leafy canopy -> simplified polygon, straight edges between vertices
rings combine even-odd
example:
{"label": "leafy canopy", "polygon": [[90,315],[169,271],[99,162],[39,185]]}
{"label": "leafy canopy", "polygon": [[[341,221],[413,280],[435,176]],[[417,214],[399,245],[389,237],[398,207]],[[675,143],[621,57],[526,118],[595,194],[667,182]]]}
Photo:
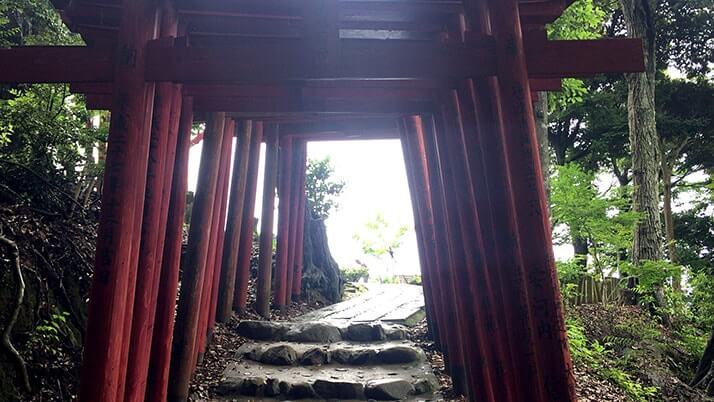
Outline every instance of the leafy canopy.
{"label": "leafy canopy", "polygon": [[310,159],[307,164],[306,181],[306,191],[308,203],[313,219],[326,219],[332,209],[338,207],[338,199],[344,189],[345,181],[334,179],[334,168],[329,157],[319,160]]}

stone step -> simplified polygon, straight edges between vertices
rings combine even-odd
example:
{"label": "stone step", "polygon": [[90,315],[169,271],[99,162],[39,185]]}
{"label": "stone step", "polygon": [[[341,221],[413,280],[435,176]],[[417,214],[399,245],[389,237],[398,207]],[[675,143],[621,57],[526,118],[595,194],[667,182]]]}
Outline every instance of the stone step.
{"label": "stone step", "polygon": [[232,400],[239,397],[262,397],[282,399],[327,399],[350,400],[401,400],[416,397],[420,400],[433,399],[439,383],[427,363],[373,365],[356,367],[342,364],[331,364],[320,366],[269,366],[249,360],[230,363],[223,373],[221,381],[214,390],[217,395],[226,400]]}
{"label": "stone step", "polygon": [[240,322],[237,328],[238,334],[249,339],[267,341],[284,341],[314,343],[329,343],[345,341],[367,342],[389,340],[398,340],[406,338],[406,330],[403,326],[380,323],[358,323],[341,325],[325,322],[279,322],[247,320]]}
{"label": "stone step", "polygon": [[409,341],[402,340],[400,341],[384,341],[369,343],[359,343],[343,341],[320,345],[309,343],[281,342],[264,342],[248,343],[241,346],[236,353],[236,359],[247,359],[267,365],[287,366],[298,365],[323,365],[331,363],[350,365],[399,364],[405,364],[423,362],[426,358],[422,350],[412,345]]}

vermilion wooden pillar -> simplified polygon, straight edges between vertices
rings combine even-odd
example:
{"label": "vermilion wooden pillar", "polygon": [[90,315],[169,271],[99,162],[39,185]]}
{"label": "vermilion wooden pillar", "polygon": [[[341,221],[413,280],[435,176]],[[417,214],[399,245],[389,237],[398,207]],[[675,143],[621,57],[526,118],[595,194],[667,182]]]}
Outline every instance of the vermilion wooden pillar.
{"label": "vermilion wooden pillar", "polygon": [[257,294],[255,308],[260,315],[266,318],[270,318],[270,297],[273,255],[273,230],[274,214],[275,192],[277,183],[278,163],[278,127],[276,123],[267,124],[265,133],[266,151],[264,181],[260,243],[258,269]]}
{"label": "vermilion wooden pillar", "polygon": [[516,234],[523,268],[514,279],[527,285],[520,291],[528,297],[528,310],[524,311],[532,334],[531,352],[535,355],[536,366],[532,370],[536,378],[537,389],[530,389],[532,401],[575,400],[575,391],[571,360],[567,346],[564,321],[553,254],[551,234],[535,129],[520,22],[517,0],[487,0],[492,31],[496,44],[497,76],[500,102],[503,147],[506,153],[510,183],[513,193],[513,214],[518,223]]}
{"label": "vermilion wooden pillar", "polygon": [[427,207],[424,221],[431,224],[431,231],[426,233],[430,236],[427,242],[431,244],[433,263],[431,274],[434,290],[434,302],[438,316],[436,320],[440,330],[437,341],[446,358],[446,368],[450,366],[450,354],[459,353],[452,350],[461,346],[453,346],[459,343],[458,327],[453,324],[457,322],[455,313],[456,305],[451,278],[451,262],[448,243],[442,233],[448,233],[448,223],[445,216],[443,185],[434,136],[434,121],[432,116],[412,116],[407,123],[408,127],[412,127],[412,134],[423,155],[422,162],[426,180],[424,196]]}
{"label": "vermilion wooden pillar", "polygon": [[207,258],[214,201],[216,190],[225,119],[225,113],[212,113],[205,131],[199,172],[199,176],[189,232],[189,238],[183,268],[182,284],[175,324],[167,401],[172,402],[185,401],[188,397],[188,390],[193,369],[192,364],[195,356],[194,345],[197,336],[201,299],[205,276],[205,264]]}
{"label": "vermilion wooden pillar", "polygon": [[298,177],[298,187],[296,192],[299,204],[297,206],[297,213],[296,232],[294,249],[296,253],[293,272],[292,291],[293,296],[300,296],[302,288],[303,259],[304,255],[304,225],[306,217],[306,195],[305,191],[306,179],[307,144],[304,140],[300,146],[299,152],[301,157],[299,165],[297,169]]}
{"label": "vermilion wooden pillar", "polygon": [[[457,89],[458,100],[461,105],[461,116],[468,159],[485,248],[484,258],[487,262],[499,318],[501,323],[501,334],[497,337],[503,344],[505,377],[509,378],[509,386],[513,400],[522,400],[530,398],[530,390],[537,386],[532,370],[524,370],[520,368],[533,366],[533,354],[528,351],[531,338],[524,323],[522,312],[528,310],[518,280],[522,275],[515,273],[521,264],[519,256],[513,249],[513,241],[517,224],[508,210],[511,203],[509,182],[507,178],[508,170],[505,164],[503,146],[500,142],[501,132],[497,81],[495,77],[475,77],[474,79],[461,82]],[[465,31],[462,40],[468,40],[472,36],[478,36],[491,33],[487,2],[466,2],[466,18],[463,22],[463,28],[471,27],[474,31]]]}
{"label": "vermilion wooden pillar", "polygon": [[288,259],[287,288],[287,300],[288,304],[292,300],[295,278],[297,269],[296,260],[298,252],[298,248],[302,248],[302,244],[297,241],[298,233],[298,227],[300,219],[300,207],[304,192],[304,185],[300,186],[305,173],[306,153],[305,141],[294,139],[293,144],[290,192],[290,231],[289,235],[290,241]]}
{"label": "vermilion wooden pillar", "polygon": [[243,221],[244,204],[246,192],[252,131],[252,123],[249,119],[239,124],[238,147],[234,161],[227,224],[222,259],[222,266],[219,295],[218,297],[216,319],[220,322],[226,322],[230,319],[235,289],[237,266],[240,243],[240,237]]}
{"label": "vermilion wooden pillar", "polygon": [[115,402],[127,368],[121,364],[128,348],[124,341],[126,315],[130,312],[127,303],[128,298],[133,296],[131,283],[137,270],[136,261],[132,259],[132,248],[141,234],[136,217],[141,215],[141,209],[137,209],[137,200],[143,200],[145,187],[138,183],[146,174],[145,168],[148,155],[148,133],[145,122],[152,117],[146,113],[152,109],[147,107],[147,98],[153,95],[153,85],[147,85],[144,80],[145,49],[147,41],[153,37],[156,21],[156,7],[139,0],[129,0],[124,2],[117,41],[119,50],[132,52],[134,58],[116,57],[113,90],[112,116],[108,141],[103,195],[91,292],[81,378],[80,400],[85,402],[102,401]]}
{"label": "vermilion wooden pillar", "polygon": [[[455,136],[449,136],[455,163],[459,163],[464,172],[463,179],[467,180],[464,191],[458,199],[459,213],[463,222],[472,224],[462,224],[465,251],[470,252],[475,263],[468,273],[468,292],[479,297],[470,306],[476,313],[479,319],[473,322],[475,326],[472,330],[480,331],[482,339],[480,352],[475,351],[474,357],[483,359],[484,354],[488,363],[487,369],[490,376],[491,398],[495,401],[507,401],[514,400],[513,389],[505,382],[510,373],[508,369],[510,362],[507,345],[501,340],[508,339],[506,334],[502,330],[502,323],[497,319],[499,311],[496,301],[501,299],[495,295],[494,289],[501,290],[497,283],[493,285],[491,260],[486,258],[483,229],[491,229],[484,226],[480,219],[474,186],[475,179],[471,172],[479,173],[469,165],[467,154],[468,145],[472,145],[466,139],[474,136],[471,118],[464,119],[456,91],[450,91],[447,101],[447,117],[453,124]],[[471,375],[471,388],[479,387],[480,379]],[[463,121],[469,122],[469,132],[464,131]]]}
{"label": "vermilion wooden pillar", "polygon": [[254,124],[250,147],[249,165],[248,169],[243,214],[240,237],[240,246],[236,279],[236,290],[234,294],[233,307],[236,310],[242,312],[247,307],[248,289],[250,278],[250,261],[253,249],[254,215],[257,187],[257,182],[259,171],[259,163],[261,146],[263,139],[264,122],[256,121]]}
{"label": "vermilion wooden pillar", "polygon": [[[159,262],[163,251],[167,205],[164,205],[164,194],[170,192],[171,181],[165,179],[171,177],[169,169],[173,168],[176,145],[177,127],[172,125],[172,113],[178,116],[181,96],[176,85],[169,83],[158,83],[156,89],[149,155],[149,163],[146,178],[146,190],[136,285],[131,332],[129,349],[127,373],[124,397],[125,401],[139,402],[144,400],[145,393],[153,324],[155,316],[156,299],[158,291],[158,279],[161,269]],[[161,36],[166,38],[175,36],[177,32],[177,19],[171,4],[164,2],[162,9]]]}
{"label": "vermilion wooden pillar", "polygon": [[[199,325],[194,347],[196,361],[201,362],[205,351],[211,306],[211,302],[213,298],[213,284],[219,279],[216,275],[216,269],[220,269],[220,262],[217,266],[216,261],[221,259],[218,255],[222,250],[221,243],[224,231],[225,213],[225,204],[224,200],[227,196],[228,175],[230,174],[230,157],[235,129],[235,124],[234,120],[227,118],[224,127],[222,146],[220,157],[217,186],[214,199],[213,214],[211,221],[211,233],[209,243],[209,249],[206,259],[206,273],[201,298],[201,309],[199,317]],[[192,367],[195,368],[196,362]]]}
{"label": "vermilion wooden pillar", "polygon": [[[129,272],[129,281],[126,296],[126,308],[125,319],[122,337],[123,338],[122,353],[120,367],[126,369],[128,365],[133,313],[137,281],[138,269]],[[134,219],[133,224],[134,228],[139,228],[141,235],[134,238],[131,247],[130,266],[134,267],[138,266],[140,250],[140,243],[145,231],[142,225],[143,217],[143,212],[134,213]],[[145,97],[144,128],[143,126],[144,133],[149,139],[151,136],[151,130],[155,90],[155,86],[152,85],[147,89]],[[147,179],[146,173],[148,168],[148,159],[142,159],[137,170],[143,172],[135,179],[134,186],[145,190]],[[116,399],[119,401],[123,400],[126,380],[126,372],[122,375],[120,375],[117,390]],[[137,190],[137,196],[134,207],[136,211],[144,211],[145,199]],[[150,146],[149,142],[143,141],[139,149],[138,153],[143,155],[148,152]]]}
{"label": "vermilion wooden pillar", "polygon": [[292,137],[288,136],[281,136],[280,140],[279,163],[279,170],[278,195],[279,199],[278,212],[278,230],[276,250],[276,276],[274,282],[275,304],[282,309],[286,304],[288,297],[288,270],[290,239],[289,235],[290,231],[290,211],[291,207],[290,188],[290,184],[292,153]]}
{"label": "vermilion wooden pillar", "polygon": [[425,142],[428,164],[434,167],[431,171],[438,172],[439,177],[431,182],[432,192],[432,203],[435,213],[435,223],[437,227],[443,227],[448,236],[441,236],[443,240],[438,250],[446,254],[440,256],[444,263],[445,270],[442,274],[447,284],[445,296],[449,299],[444,303],[448,310],[449,320],[452,324],[452,329],[447,337],[447,352],[448,362],[455,389],[459,392],[464,393],[468,392],[466,384],[467,374],[465,370],[465,343],[473,341],[475,334],[466,332],[467,324],[463,315],[463,297],[469,299],[473,296],[464,296],[460,290],[463,285],[466,260],[464,253],[460,218],[458,214],[455,201],[454,192],[463,190],[454,185],[453,170],[449,163],[450,157],[445,142],[447,135],[442,116],[436,115],[426,127]]}
{"label": "vermilion wooden pillar", "polygon": [[401,131],[402,145],[413,208],[415,224],[419,248],[422,277],[422,285],[424,289],[428,323],[430,332],[437,345],[440,345],[439,332],[444,326],[442,318],[443,314],[439,303],[437,277],[433,274],[439,271],[437,267],[439,263],[435,255],[435,241],[436,235],[433,224],[433,214],[429,200],[428,171],[426,164],[426,158],[422,135],[420,135],[421,127],[421,118],[417,116],[409,116],[399,123],[404,127]]}
{"label": "vermilion wooden pillar", "polygon": [[174,318],[179,275],[179,264],[183,232],[184,212],[186,204],[188,169],[191,130],[193,121],[193,99],[189,97],[183,97],[175,158],[166,226],[166,239],[164,244],[154,325],[146,394],[145,401],[162,401],[166,400],[172,337],[174,325]]}
{"label": "vermilion wooden pillar", "polygon": [[[221,198],[221,205],[220,214],[218,222],[218,240],[216,244],[217,248],[215,254],[215,264],[208,318],[207,340],[210,342],[216,320],[215,321],[219,289],[219,284],[222,273],[222,263],[225,238],[225,225],[228,206],[229,188],[231,170],[230,166],[233,140],[236,136],[236,130],[238,122],[232,120],[228,139],[232,147],[228,149],[225,158],[225,175],[223,178],[224,182],[222,185],[223,194]],[[238,158],[238,154],[234,154],[234,159]],[[224,146],[226,140],[224,138]]]}

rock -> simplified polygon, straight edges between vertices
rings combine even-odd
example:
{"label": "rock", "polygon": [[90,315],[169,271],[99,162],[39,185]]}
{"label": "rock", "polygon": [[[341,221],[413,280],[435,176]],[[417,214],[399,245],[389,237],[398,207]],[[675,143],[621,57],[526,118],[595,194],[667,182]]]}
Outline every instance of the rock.
{"label": "rock", "polygon": [[350,359],[352,354],[350,350],[342,349],[332,350],[331,356],[333,361],[343,364],[349,364]]}
{"label": "rock", "polygon": [[230,377],[223,380],[214,388],[214,392],[219,395],[225,396],[237,394],[240,394],[243,381],[243,379],[241,378]]}
{"label": "rock", "polygon": [[337,362],[342,364],[355,365],[365,365],[371,363],[374,359],[377,354],[376,350],[370,349],[357,349],[353,350],[347,349],[338,349],[333,351],[332,352],[332,359]]}
{"label": "rock", "polygon": [[285,381],[280,381],[279,384],[279,390],[282,395],[289,395],[292,388],[292,385],[289,383]]}
{"label": "rock", "polygon": [[407,335],[406,329],[400,326],[388,326],[384,328],[385,334],[387,339],[392,340],[401,340],[406,339]]}
{"label": "rock", "polygon": [[414,394],[418,395],[432,392],[437,389],[436,379],[431,380],[427,379],[419,379],[413,383],[414,390]]}
{"label": "rock", "polygon": [[414,393],[414,386],[405,380],[393,379],[383,379],[381,380],[370,381],[365,388],[365,394],[367,398],[381,400],[397,400],[406,399],[410,394]]}
{"label": "rock", "polygon": [[377,362],[385,364],[397,364],[414,362],[420,360],[420,353],[415,348],[404,346],[395,346],[382,350],[377,353],[376,360]]}
{"label": "rock", "polygon": [[316,343],[327,342],[325,343],[337,342],[342,339],[340,330],[335,326],[319,322],[313,323],[304,323],[296,325],[290,329],[285,336],[287,340],[297,342],[307,342]]}
{"label": "rock", "polygon": [[325,398],[350,399],[362,399],[364,392],[364,388],[363,384],[357,383],[338,381],[316,380],[313,386],[314,390],[320,397]]}
{"label": "rock", "polygon": [[321,348],[313,348],[304,352],[304,353],[300,360],[300,365],[321,365],[326,364],[330,362],[330,354],[325,350]]}
{"label": "rock", "polygon": [[285,326],[272,322],[264,321],[246,320],[240,322],[237,328],[238,334],[244,337],[257,340],[280,340],[286,331]]}
{"label": "rock", "polygon": [[244,379],[241,386],[240,393],[243,395],[252,396],[256,396],[260,394],[263,390],[266,385],[266,379],[262,377],[250,377]]}
{"label": "rock", "polygon": [[270,379],[267,379],[266,384],[263,391],[263,395],[271,397],[274,396],[280,395],[281,391],[280,386],[280,382],[276,379],[272,378],[268,378]]}
{"label": "rock", "polygon": [[309,383],[305,382],[295,383],[290,385],[287,393],[284,393],[290,398],[298,399],[305,398],[312,398],[316,396],[315,390]]}
{"label": "rock", "polygon": [[272,365],[293,365],[297,360],[297,353],[293,348],[287,345],[277,345],[265,349],[260,356],[260,362]]}
{"label": "rock", "polygon": [[379,341],[384,340],[386,337],[385,331],[381,325],[377,324],[358,323],[356,324],[352,324],[348,326],[345,332],[345,336],[348,340],[360,342]]}

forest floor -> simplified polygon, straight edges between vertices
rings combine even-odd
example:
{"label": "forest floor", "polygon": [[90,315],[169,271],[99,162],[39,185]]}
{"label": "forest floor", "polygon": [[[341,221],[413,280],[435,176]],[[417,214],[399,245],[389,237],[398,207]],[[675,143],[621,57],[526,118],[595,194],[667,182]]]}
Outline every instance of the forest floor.
{"label": "forest floor", "polygon": [[566,321],[579,401],[617,402],[622,401],[711,401],[700,392],[686,385],[697,366],[699,352],[694,340],[661,325],[639,307],[595,304],[570,307],[566,312]]}

